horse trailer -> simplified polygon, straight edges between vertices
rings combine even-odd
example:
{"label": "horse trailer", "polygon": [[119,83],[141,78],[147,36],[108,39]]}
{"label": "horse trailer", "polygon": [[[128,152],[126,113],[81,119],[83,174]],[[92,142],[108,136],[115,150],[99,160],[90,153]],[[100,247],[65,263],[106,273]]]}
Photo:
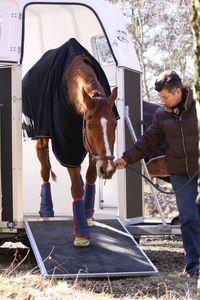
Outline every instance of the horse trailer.
{"label": "horse trailer", "polygon": [[[53,234],[56,239],[65,233],[65,222],[72,217],[70,179],[65,168],[59,164],[51,151],[50,155],[52,168],[57,176],[57,182],[52,182],[52,194],[55,214],[55,218],[39,218],[39,212],[41,183],[39,166],[35,149],[35,141],[27,138],[22,131],[22,78],[41,57],[48,50],[57,48],[73,37],[98,61],[105,73],[111,89],[118,86],[118,97],[116,101],[116,105],[120,118],[117,125],[114,154],[116,158],[120,157],[125,149],[133,143],[142,133],[143,106],[141,99],[141,71],[138,59],[124,21],[123,14],[119,8],[103,0],[4,0],[0,0],[0,152],[0,202],[1,207],[0,220],[0,239],[12,237],[23,238],[25,228],[42,273],[49,276],[43,263],[46,259],[46,255],[40,255],[37,244],[46,239],[46,234],[51,226],[58,234]],[[118,253],[127,253],[123,249],[128,241],[133,240],[134,255],[129,257],[137,257],[137,263],[127,262],[127,264],[136,267],[138,261],[141,266],[136,270],[122,271],[115,273],[101,272],[97,275],[85,273],[85,277],[106,276],[110,274],[111,276],[144,275],[157,274],[157,270],[138,246],[126,225],[135,224],[131,229],[136,236],[151,234],[176,234],[177,226],[172,233],[172,226],[167,226],[158,202],[154,197],[162,222],[157,223],[162,227],[148,225],[144,224],[144,203],[143,178],[129,169],[125,169],[116,172],[111,180],[104,181],[98,177],[96,185],[95,219],[104,220],[102,227],[105,231],[105,241],[109,239],[109,244],[113,244],[113,250],[120,236],[125,238],[124,242],[121,241],[122,249]],[[82,176],[85,176],[88,158],[87,155],[82,165]],[[142,172],[142,163],[136,163],[134,167],[138,173]],[[101,224],[94,228],[96,238],[101,229]],[[39,228],[36,222],[40,222],[47,231],[43,232]],[[52,219],[59,222],[61,227],[57,228]],[[41,234],[33,238],[33,231]],[[88,266],[90,263],[91,253],[88,253]],[[104,243],[99,252],[103,249],[109,246]],[[76,277],[78,273],[69,275],[69,277]],[[123,258],[115,258],[123,263]],[[58,273],[57,277],[67,275]],[[142,161],[144,171],[146,166]],[[51,241],[51,232],[50,237],[47,242]],[[132,243],[126,247],[132,247]],[[114,231],[110,230],[115,226]],[[62,231],[57,230],[62,227]],[[66,261],[65,257],[61,258]]]}
{"label": "horse trailer", "polygon": [[[127,31],[121,11],[116,7],[104,1],[29,1],[1,0],[0,5],[0,75],[1,129],[1,204],[2,208],[1,219],[1,228],[7,227],[7,223],[12,224],[16,228],[21,227],[23,219],[30,216],[34,217],[38,216],[39,204],[40,184],[39,167],[36,157],[34,141],[28,140],[22,136],[21,123],[22,118],[21,111],[21,85],[22,77],[47,50],[58,47],[73,36],[98,60],[107,76],[111,89],[118,85],[119,92],[116,105],[121,118],[118,121],[115,150],[115,157],[119,157],[131,141],[128,131],[125,127],[124,116],[124,105],[130,105],[131,119],[139,136],[141,132],[141,72],[138,60],[129,35]],[[112,180],[105,181],[98,179],[95,211],[98,216],[119,216],[124,219],[133,219],[137,222],[143,220],[143,191],[141,178],[126,171],[115,172]],[[55,159],[51,154],[52,168],[57,175],[57,182],[53,183],[52,187],[55,215],[60,217],[72,215],[69,179],[66,170]],[[82,167],[82,173],[85,173],[86,158]]]}
{"label": "horse trailer", "polygon": [[[0,189],[1,212],[0,217],[0,232],[14,233],[24,229],[24,220],[30,218],[38,218],[40,195],[40,187],[39,164],[36,157],[35,142],[26,138],[22,133],[22,79],[25,74],[38,60],[49,49],[57,48],[71,38],[74,38],[93,55],[100,64],[108,79],[111,89],[118,85],[118,96],[116,104],[120,118],[117,125],[115,148],[114,152],[116,158],[121,156],[126,147],[132,144],[130,129],[126,124],[125,117],[127,105],[129,109],[129,118],[137,137],[141,135],[142,114],[141,87],[141,71],[138,59],[124,21],[123,15],[120,9],[106,1],[78,0],[0,0],[0,127],[0,141],[1,145],[0,166],[1,176]],[[122,220],[126,220],[136,224],[144,221],[144,208],[143,181],[141,177],[127,169],[117,171],[111,180],[104,181],[99,178],[96,183],[96,195],[95,212],[96,216],[103,218],[115,217],[119,216]],[[72,216],[70,182],[66,169],[58,163],[52,153],[50,153],[52,168],[57,176],[57,182],[52,184],[52,192],[55,214],[55,218],[63,218]],[[82,165],[82,176],[86,173],[87,156]],[[141,173],[141,164],[137,163],[134,167]]]}

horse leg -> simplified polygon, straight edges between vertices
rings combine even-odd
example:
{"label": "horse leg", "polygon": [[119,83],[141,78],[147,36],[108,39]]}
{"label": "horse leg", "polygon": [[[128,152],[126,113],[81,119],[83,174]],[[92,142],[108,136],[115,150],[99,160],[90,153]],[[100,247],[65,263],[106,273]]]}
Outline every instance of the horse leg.
{"label": "horse leg", "polygon": [[146,164],[150,175],[152,176],[150,177],[168,177],[169,175],[167,168],[166,162],[166,158],[164,154],[163,156],[161,156],[153,158]]}
{"label": "horse leg", "polygon": [[73,204],[74,226],[74,246],[80,247],[84,247],[89,246],[90,233],[86,218],[84,203],[83,198],[83,183],[81,179],[80,172],[80,167],[72,168],[67,167],[70,176],[71,182],[71,192],[73,199]]}
{"label": "horse leg", "polygon": [[41,165],[41,169],[40,171],[42,180],[41,193],[40,209],[39,213],[41,217],[53,217],[54,215],[52,199],[51,194],[51,187],[49,182],[51,166],[50,167],[49,154],[48,139],[46,138],[40,138],[42,139],[37,139],[36,146],[36,148],[37,156],[39,160]]}
{"label": "horse leg", "polygon": [[95,195],[95,183],[97,176],[96,168],[96,164],[92,159],[91,155],[89,155],[89,164],[86,175],[86,182],[84,192],[84,199],[86,215],[87,222],[89,227],[93,226],[94,225],[94,221],[93,217],[94,213]]}

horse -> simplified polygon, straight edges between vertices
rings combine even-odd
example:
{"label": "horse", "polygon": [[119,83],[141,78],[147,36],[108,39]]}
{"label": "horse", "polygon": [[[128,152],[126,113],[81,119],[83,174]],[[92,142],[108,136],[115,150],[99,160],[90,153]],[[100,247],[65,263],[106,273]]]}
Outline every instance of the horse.
{"label": "horse", "polygon": [[[100,65],[88,51],[73,38],[58,48],[47,51],[41,58],[28,72],[23,78],[22,91],[23,129],[30,138],[36,139],[36,151],[41,167],[41,179],[42,179],[40,208],[39,213],[41,217],[50,217],[54,216],[53,206],[51,194],[50,173],[55,180],[55,174],[52,172],[49,155],[49,139],[51,139],[52,149],[54,154],[60,163],[67,168],[71,181],[71,194],[73,199],[74,235],[74,245],[78,247],[85,247],[90,245],[90,231],[89,227],[93,225],[94,206],[95,194],[95,182],[98,174],[99,178],[111,179],[115,171],[113,151],[115,139],[115,129],[117,124],[118,114],[114,103],[117,96],[117,88],[114,88],[111,94],[108,81]],[[81,176],[81,164],[87,152],[89,153],[89,165],[86,174],[85,185]]]}
{"label": "horse", "polygon": [[[85,148],[89,155],[89,163],[86,174],[86,183],[84,186],[81,174],[81,166],[73,167],[67,167],[68,172],[71,180],[71,193],[73,200],[74,230],[74,246],[81,247],[89,246],[90,242],[90,232],[89,227],[93,225],[94,204],[95,194],[95,183],[97,175],[103,179],[111,179],[116,169],[115,169],[113,150],[114,152],[115,132],[117,121],[113,111],[113,106],[117,96],[117,87],[113,89],[111,95],[107,97],[102,86],[97,79],[97,75],[86,57],[80,56],[76,56],[71,62],[64,74],[64,79],[68,92],[68,102],[75,110],[77,114],[83,116],[83,141]],[[50,171],[55,178],[51,169],[49,154],[49,139],[44,137],[36,138],[36,151],[41,167],[41,174],[42,182],[40,216],[45,217],[53,216],[53,210],[50,187]]]}
{"label": "horse", "polygon": [[[170,182],[170,176],[167,169],[165,153],[166,153],[166,149],[167,147],[166,142],[163,142],[156,150],[153,154],[145,158],[145,162],[149,173],[152,178],[154,177],[157,178],[161,179],[166,182]],[[142,122],[144,131],[151,125],[155,112],[160,106],[159,104],[151,103],[152,102],[143,101],[143,120]]]}

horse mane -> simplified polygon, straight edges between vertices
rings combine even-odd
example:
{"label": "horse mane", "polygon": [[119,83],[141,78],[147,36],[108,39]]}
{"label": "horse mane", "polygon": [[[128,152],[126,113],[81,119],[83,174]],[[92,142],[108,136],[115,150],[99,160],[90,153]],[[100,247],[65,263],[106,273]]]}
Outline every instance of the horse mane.
{"label": "horse mane", "polygon": [[68,103],[74,106],[78,114],[84,114],[86,107],[83,100],[83,93],[82,95],[83,87],[90,97],[95,97],[96,95],[100,95],[105,96],[104,90],[98,80],[98,76],[95,70],[89,57],[85,55],[80,55],[73,58],[72,61],[66,70],[64,76],[67,87],[67,91]]}
{"label": "horse mane", "polygon": [[97,77],[98,77],[98,73],[97,75],[96,71],[93,66],[92,62],[90,58],[84,54],[82,55],[80,55],[79,58],[81,58],[85,64],[89,65],[94,71]]}

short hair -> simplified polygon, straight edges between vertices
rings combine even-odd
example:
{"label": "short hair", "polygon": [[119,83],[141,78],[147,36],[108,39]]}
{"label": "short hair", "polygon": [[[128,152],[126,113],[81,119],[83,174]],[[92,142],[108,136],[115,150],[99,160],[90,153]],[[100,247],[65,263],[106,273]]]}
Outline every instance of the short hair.
{"label": "short hair", "polygon": [[165,70],[165,71],[161,73],[158,77],[155,82],[155,90],[159,92],[164,88],[168,89],[169,91],[173,91],[174,88],[182,88],[182,83],[181,79],[178,74],[174,71],[170,70]]}

